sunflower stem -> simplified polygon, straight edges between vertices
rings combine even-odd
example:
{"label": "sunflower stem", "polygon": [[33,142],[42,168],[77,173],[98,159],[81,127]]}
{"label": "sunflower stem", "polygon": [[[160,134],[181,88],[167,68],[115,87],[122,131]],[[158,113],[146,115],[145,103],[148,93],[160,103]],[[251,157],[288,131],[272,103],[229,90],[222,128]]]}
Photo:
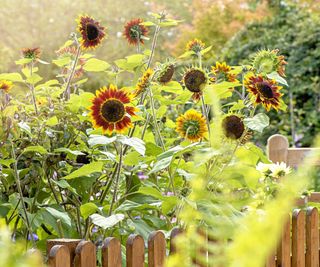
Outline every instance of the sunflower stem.
{"label": "sunflower stem", "polygon": [[155,109],[153,95],[151,88],[149,87],[148,91],[149,91],[150,102],[152,113],[152,117],[153,115],[155,129],[157,134],[159,138],[160,143],[163,150],[164,151],[166,150],[164,142],[162,138],[162,137],[157,120]]}
{"label": "sunflower stem", "polygon": [[78,61],[80,55],[81,49],[81,47],[76,37],[75,36],[75,40],[77,44],[77,51],[75,59],[73,63],[72,69],[68,78],[66,88],[64,93],[65,99],[65,100],[69,100],[70,98],[71,89],[70,88],[71,82],[73,78]]}
{"label": "sunflower stem", "polygon": [[[29,88],[30,88],[32,99],[33,104],[35,109],[36,115],[38,115],[38,113],[39,115],[37,106],[36,102],[35,93],[34,85],[32,84],[30,84]],[[31,63],[30,68],[30,77],[32,77],[33,73],[33,63]]]}
{"label": "sunflower stem", "polygon": [[209,134],[209,140],[211,135],[210,132],[210,124],[207,111],[206,112],[206,107],[204,97],[205,96],[201,95],[201,103],[203,116],[205,117],[206,121]]}
{"label": "sunflower stem", "polygon": [[14,166],[14,178],[15,178],[18,190],[18,191],[21,201],[20,201],[22,209],[24,213],[28,231],[30,235],[30,238],[32,242],[34,247],[35,247],[35,242],[30,222],[28,216],[26,207],[24,202],[24,198],[20,182],[19,174],[17,165],[20,156],[19,155],[17,159],[16,156],[13,144],[12,142],[11,145],[12,151],[11,151],[13,159],[15,159]]}
{"label": "sunflower stem", "polygon": [[117,195],[117,191],[120,177],[121,167],[122,169],[123,150],[122,144],[120,143],[119,160],[119,162],[117,168],[117,173],[115,183],[113,195],[111,205],[110,203],[109,215],[108,213],[109,217],[112,213],[113,206],[116,200]]}

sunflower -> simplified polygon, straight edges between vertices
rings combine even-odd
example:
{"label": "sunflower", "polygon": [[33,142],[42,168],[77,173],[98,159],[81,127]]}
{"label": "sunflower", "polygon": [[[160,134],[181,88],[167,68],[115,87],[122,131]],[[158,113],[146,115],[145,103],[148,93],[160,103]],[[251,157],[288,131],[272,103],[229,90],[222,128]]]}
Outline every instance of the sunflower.
{"label": "sunflower", "polygon": [[96,96],[93,98],[92,103],[90,115],[91,116],[94,128],[102,128],[103,132],[110,134],[114,132],[119,133],[124,133],[128,128],[132,127],[131,116],[135,116],[136,108],[130,105],[132,99],[131,95],[122,89],[118,90],[115,86],[111,85],[108,87],[103,87],[98,91],[96,92]]}
{"label": "sunflower", "polygon": [[270,80],[272,79],[265,78],[261,75],[255,76],[256,75],[251,75],[245,79],[244,83],[247,89],[252,95],[253,100],[255,105],[261,104],[265,107],[268,112],[272,106],[277,111],[280,107],[281,101],[280,97],[284,94],[279,93],[282,87],[277,85],[275,80]]}
{"label": "sunflower", "polygon": [[252,64],[255,70],[259,73],[263,73],[267,74],[273,72],[278,72],[279,76],[285,77],[285,66],[287,63],[285,60],[283,55],[278,55],[279,51],[278,49],[273,49],[275,50],[262,50],[256,53],[253,59],[253,60]]}
{"label": "sunflower", "polygon": [[196,53],[198,53],[202,51],[205,47],[205,43],[204,43],[200,40],[195,38],[195,39],[192,40],[187,43],[186,47],[186,51],[192,51]]}
{"label": "sunflower", "polygon": [[21,50],[22,52],[23,57],[29,59],[36,60],[40,58],[41,52],[40,48],[38,47],[34,48],[24,48]]}
{"label": "sunflower", "polygon": [[106,35],[105,32],[105,28],[101,26],[99,22],[94,20],[92,17],[85,15],[80,15],[78,19],[76,20],[78,24],[78,31],[80,32],[81,36],[80,43],[82,48],[85,49],[92,49],[96,47],[101,44],[102,40],[104,39]]}
{"label": "sunflower", "polygon": [[232,82],[237,82],[236,75],[231,72],[232,68],[224,62],[220,63],[221,62],[216,62],[216,65],[211,67],[211,72],[212,76],[210,80],[213,82],[221,82],[225,81]]}
{"label": "sunflower", "polygon": [[164,64],[161,68],[158,76],[157,81],[162,84],[165,84],[171,81],[172,78],[175,70],[174,64],[168,63],[169,64]]}
{"label": "sunflower", "polygon": [[0,90],[2,90],[6,93],[7,93],[12,89],[13,85],[14,84],[10,81],[4,80],[0,80]]}
{"label": "sunflower", "polygon": [[242,137],[242,136],[244,132],[245,128],[242,118],[241,118],[236,115],[228,115],[230,116],[226,116],[222,121],[222,129],[226,137],[232,139],[236,140]]}
{"label": "sunflower", "polygon": [[184,85],[189,91],[193,93],[192,97],[195,101],[199,100],[202,94],[202,92],[207,82],[207,77],[205,73],[205,72],[200,69],[193,68],[188,70],[187,70],[184,76],[182,81]]}
{"label": "sunflower", "polygon": [[207,124],[206,126],[206,121],[202,114],[196,111],[196,110],[191,109],[184,113],[186,114],[181,115],[177,118],[176,125],[176,130],[180,135],[182,137],[192,142],[194,142],[199,141],[205,137],[208,131]]}
{"label": "sunflower", "polygon": [[153,70],[151,69],[147,69],[143,74],[143,75],[139,80],[136,86],[136,89],[134,93],[134,96],[138,96],[139,95],[147,89],[147,88],[150,84],[150,79],[153,73]]}
{"label": "sunflower", "polygon": [[124,28],[124,32],[123,33],[129,44],[134,45],[138,45],[139,41],[142,44],[144,44],[144,38],[147,37],[148,33],[148,29],[143,25],[140,24],[144,21],[140,18],[136,18],[138,19],[133,19],[126,24]]}

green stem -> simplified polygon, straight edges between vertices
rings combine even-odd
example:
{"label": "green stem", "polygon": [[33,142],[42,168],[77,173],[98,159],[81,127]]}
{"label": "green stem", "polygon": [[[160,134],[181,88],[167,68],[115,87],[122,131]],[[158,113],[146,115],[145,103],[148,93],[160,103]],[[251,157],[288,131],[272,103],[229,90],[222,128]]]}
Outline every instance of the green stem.
{"label": "green stem", "polygon": [[[35,110],[35,111],[37,115],[39,114],[36,102],[35,93],[34,85],[32,84],[30,84],[29,87],[31,92],[32,100]],[[32,77],[33,73],[33,63],[31,63],[30,70],[30,77]]]}
{"label": "green stem", "polygon": [[149,90],[150,102],[152,113],[152,117],[153,115],[155,129],[157,134],[159,138],[160,143],[163,151],[165,151],[166,150],[164,142],[162,138],[162,137],[157,120],[155,109],[153,96],[151,88],[150,89],[149,87],[148,92]]}
{"label": "green stem", "polygon": [[20,182],[19,174],[17,164],[18,164],[19,156],[17,159],[15,153],[13,144],[11,142],[12,152],[12,156],[15,160],[14,167],[14,177],[16,181],[17,186],[19,195],[21,200],[21,206],[24,213],[28,231],[29,231],[31,240],[33,244],[34,247],[35,245],[35,241],[33,237],[31,225],[29,221],[29,220],[26,207],[24,202],[24,198]]}
{"label": "green stem", "polygon": [[70,98],[71,89],[70,88],[71,82],[73,78],[78,61],[80,55],[81,49],[81,47],[76,38],[77,48],[77,52],[73,65],[72,69],[68,78],[66,88],[64,93],[66,101],[67,100],[71,99]]}
{"label": "green stem", "polygon": [[110,203],[109,216],[113,213],[112,212],[113,206],[116,200],[118,187],[119,183],[121,170],[122,166],[123,152],[123,148],[121,143],[120,146],[119,157],[119,162],[117,170],[117,174],[115,182],[114,190],[111,205]]}

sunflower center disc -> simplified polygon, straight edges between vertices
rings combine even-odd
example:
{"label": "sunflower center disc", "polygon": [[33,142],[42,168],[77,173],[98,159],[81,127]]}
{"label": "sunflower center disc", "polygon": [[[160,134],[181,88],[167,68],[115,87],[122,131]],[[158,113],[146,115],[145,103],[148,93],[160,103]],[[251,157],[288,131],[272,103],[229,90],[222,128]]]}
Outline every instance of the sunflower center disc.
{"label": "sunflower center disc", "polygon": [[101,111],[102,115],[106,120],[106,121],[114,123],[122,119],[125,113],[125,108],[123,104],[120,101],[116,100],[112,99],[114,100],[109,100],[103,104]]}
{"label": "sunflower center disc", "polygon": [[136,39],[138,39],[139,36],[139,39],[142,39],[140,38],[142,34],[142,33],[141,29],[139,25],[136,25],[132,26],[130,30],[130,34],[131,38]]}
{"label": "sunflower center disc", "polygon": [[185,81],[185,85],[189,91],[194,92],[199,92],[201,91],[200,86],[204,83],[206,79],[204,74],[202,71],[198,70],[193,70],[186,74]]}
{"label": "sunflower center disc", "polygon": [[88,24],[86,28],[87,37],[89,41],[92,41],[98,38],[99,34],[99,30],[97,26],[93,24]]}
{"label": "sunflower center disc", "polygon": [[262,82],[258,83],[257,82],[257,87],[262,96],[266,98],[270,99],[274,97],[273,92],[271,87],[268,83]]}
{"label": "sunflower center disc", "polygon": [[226,117],[223,121],[223,126],[226,136],[229,138],[239,139],[242,135],[244,131],[244,125],[240,118],[234,115],[230,115],[232,116]]}

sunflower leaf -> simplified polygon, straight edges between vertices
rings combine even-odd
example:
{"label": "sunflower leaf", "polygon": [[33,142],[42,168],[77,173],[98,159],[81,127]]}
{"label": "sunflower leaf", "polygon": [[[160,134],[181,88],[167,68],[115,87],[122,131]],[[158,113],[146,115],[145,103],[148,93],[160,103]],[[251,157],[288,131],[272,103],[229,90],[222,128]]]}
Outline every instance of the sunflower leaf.
{"label": "sunflower leaf", "polygon": [[85,70],[91,72],[97,72],[106,71],[109,67],[110,69],[110,64],[105,61],[94,58],[92,58],[88,60],[83,67],[84,69]]}
{"label": "sunflower leaf", "polygon": [[266,114],[262,113],[260,113],[251,118],[245,118],[244,121],[245,126],[246,126],[250,129],[262,133],[265,127],[266,128],[269,124],[269,118]]}

